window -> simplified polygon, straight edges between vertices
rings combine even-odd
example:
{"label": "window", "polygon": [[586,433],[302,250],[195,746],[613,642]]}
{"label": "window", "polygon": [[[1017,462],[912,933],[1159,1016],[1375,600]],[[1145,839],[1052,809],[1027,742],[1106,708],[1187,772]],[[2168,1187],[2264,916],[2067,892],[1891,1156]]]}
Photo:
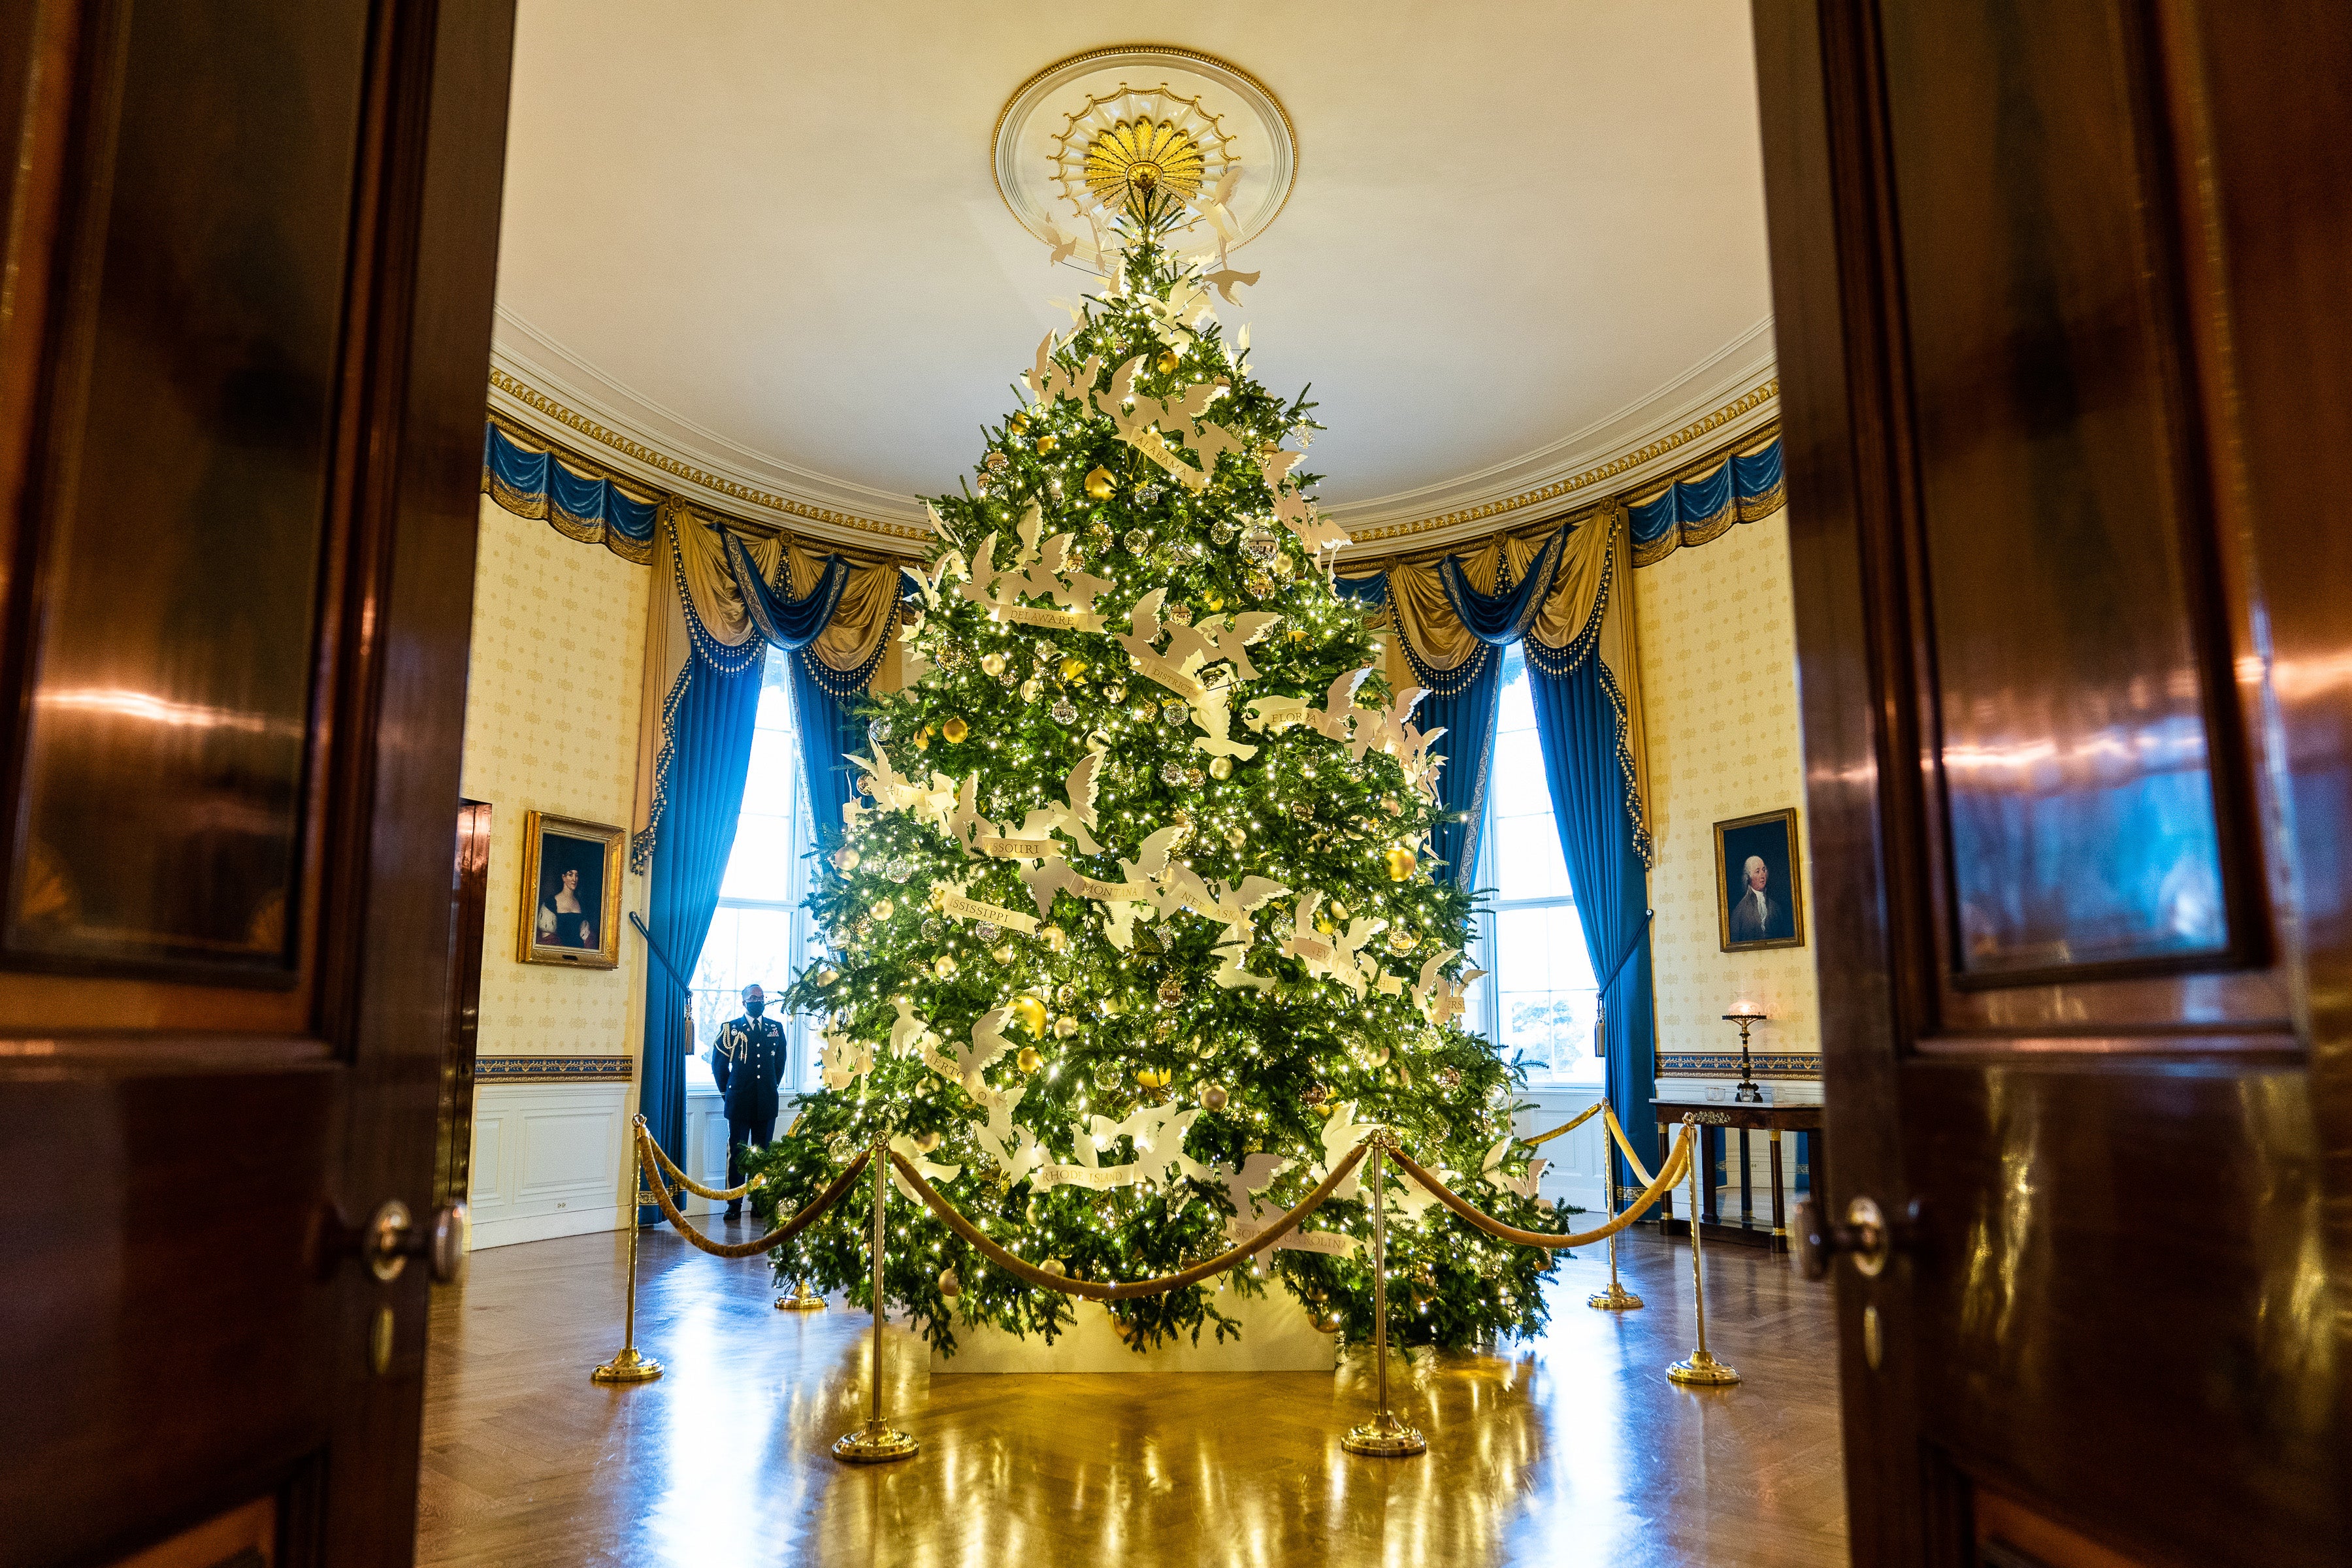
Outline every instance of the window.
{"label": "window", "polygon": [[1475,886],[1491,893],[1481,919],[1474,960],[1489,973],[1475,985],[1468,1015],[1504,1052],[1526,1065],[1530,1087],[1601,1084],[1603,1063],[1591,1053],[1598,991],[1555,826],[1522,647],[1516,644],[1505,651],[1499,709]]}
{"label": "window", "polygon": [[[739,1014],[740,987],[760,983],[772,996],[801,968],[813,946],[812,921],[800,905],[808,893],[808,852],[814,839],[789,692],[788,653],[768,650],[742,807],[718,908],[693,975],[691,994],[696,1051],[708,1056],[720,1026]],[[789,1090],[810,1089],[814,1083],[813,1034],[805,1019],[788,1019]]]}

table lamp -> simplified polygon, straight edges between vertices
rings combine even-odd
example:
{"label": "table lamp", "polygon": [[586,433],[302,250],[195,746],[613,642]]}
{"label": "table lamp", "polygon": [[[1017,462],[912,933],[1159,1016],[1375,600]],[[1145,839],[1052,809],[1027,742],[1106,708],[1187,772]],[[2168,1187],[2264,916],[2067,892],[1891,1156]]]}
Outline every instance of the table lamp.
{"label": "table lamp", "polygon": [[1741,1079],[1734,1090],[1733,1100],[1743,1103],[1761,1104],[1765,1098],[1759,1086],[1753,1081],[1749,1039],[1752,1026],[1769,1017],[1753,1002],[1743,996],[1733,1004],[1731,1010],[1723,1015],[1724,1020],[1738,1024],[1740,1032]]}

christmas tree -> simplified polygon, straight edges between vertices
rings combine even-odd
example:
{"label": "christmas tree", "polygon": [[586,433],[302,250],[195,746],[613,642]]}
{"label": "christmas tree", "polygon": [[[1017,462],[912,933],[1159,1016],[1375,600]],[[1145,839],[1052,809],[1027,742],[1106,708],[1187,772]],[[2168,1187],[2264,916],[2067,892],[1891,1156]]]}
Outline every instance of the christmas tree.
{"label": "christmas tree", "polygon": [[[830,952],[793,983],[787,1005],[823,1018],[824,1084],[761,1163],[764,1215],[799,1207],[882,1134],[997,1243],[1050,1271],[1107,1283],[1157,1277],[1216,1255],[1297,1201],[1375,1125],[1508,1224],[1545,1229],[1530,1163],[1509,1138],[1516,1074],[1460,1017],[1472,900],[1428,853],[1442,740],[1412,725],[1415,691],[1391,691],[1362,609],[1335,594],[1326,554],[1346,536],[1317,511],[1297,461],[1315,426],[1304,393],[1286,403],[1251,378],[1245,330],[1229,342],[1213,307],[1255,276],[1180,256],[1167,241],[1192,216],[1164,189],[1135,188],[1087,253],[1106,277],[1066,335],[1048,335],[963,493],[931,502],[937,534],[905,647],[906,687],[870,702],[859,797],[820,847],[826,872],[809,903]],[[1391,1332],[1408,1343],[1452,1346],[1540,1326],[1548,1253],[1495,1242],[1391,1175]],[[1218,1281],[1111,1307],[1131,1345],[1236,1331],[1218,1290],[1286,1289],[1320,1325],[1359,1342],[1371,1332],[1369,1195],[1353,1178],[1290,1239]],[[988,1265],[919,1205],[893,1204],[886,1293],[944,1352],[967,1323],[1054,1336],[1076,1304]],[[776,1257],[779,1278],[805,1276],[871,1306],[866,1205],[846,1202]]]}

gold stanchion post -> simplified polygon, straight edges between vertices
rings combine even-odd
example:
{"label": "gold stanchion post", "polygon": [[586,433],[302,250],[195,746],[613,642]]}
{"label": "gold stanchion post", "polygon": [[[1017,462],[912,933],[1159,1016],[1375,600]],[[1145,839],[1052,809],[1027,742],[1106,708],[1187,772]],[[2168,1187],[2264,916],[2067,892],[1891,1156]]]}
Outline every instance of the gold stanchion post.
{"label": "gold stanchion post", "polygon": [[872,1155],[875,1185],[872,1224],[873,1278],[873,1329],[869,1416],[865,1427],[838,1438],[831,1450],[836,1458],[851,1463],[879,1463],[912,1457],[919,1450],[919,1441],[907,1433],[890,1428],[884,1420],[882,1407],[886,1199],[888,1189],[890,1155],[886,1134],[877,1134]]}
{"label": "gold stanchion post", "polygon": [[1425,1452],[1427,1445],[1421,1432],[1400,1422],[1390,1408],[1388,1386],[1387,1292],[1385,1275],[1383,1160],[1388,1133],[1377,1131],[1370,1141],[1370,1187],[1373,1221],[1374,1327],[1373,1350],[1376,1359],[1376,1395],[1379,1412],[1373,1420],[1352,1427],[1341,1439],[1347,1452],[1373,1457],[1407,1457]]}
{"label": "gold stanchion post", "polygon": [[[628,1260],[624,1345],[612,1359],[591,1371],[592,1382],[604,1384],[635,1384],[660,1378],[664,1369],[659,1363],[641,1355],[634,1344],[634,1328],[637,1282],[641,1205],[645,1197],[642,1159],[634,1162],[633,1202],[628,1214]],[[643,1115],[635,1118],[635,1133],[640,1140],[646,1136]]]}
{"label": "gold stanchion post", "polygon": [[[1691,1208],[1689,1222],[1694,1279],[1696,1346],[1690,1358],[1674,1363],[1666,1372],[1669,1379],[1679,1384],[1702,1386],[1727,1386],[1742,1381],[1738,1371],[1715,1358],[1706,1348],[1702,1259],[1700,1184],[1702,1162],[1694,1152],[1690,1159]],[[1685,1115],[1685,1137],[1695,1139],[1695,1118]]]}
{"label": "gold stanchion post", "polygon": [[[1608,1310],[1627,1310],[1642,1309],[1645,1305],[1639,1296],[1624,1288],[1618,1278],[1617,1234],[1612,1232],[1608,1240],[1610,1269],[1610,1281],[1607,1289],[1589,1296],[1588,1308]],[[1622,1195],[1614,1179],[1614,1151],[1612,1146],[1608,1128],[1604,1121],[1601,1142],[1604,1159],[1605,1215],[1610,1220],[1615,1219]]]}

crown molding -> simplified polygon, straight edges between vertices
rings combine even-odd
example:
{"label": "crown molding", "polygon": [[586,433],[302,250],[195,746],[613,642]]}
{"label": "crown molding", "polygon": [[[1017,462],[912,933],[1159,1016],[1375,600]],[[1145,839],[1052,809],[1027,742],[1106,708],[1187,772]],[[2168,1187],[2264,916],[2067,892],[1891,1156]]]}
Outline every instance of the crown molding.
{"label": "crown molding", "polygon": [[675,413],[578,359],[501,306],[490,363],[490,405],[518,423],[551,436],[562,433],[596,444],[602,459],[655,489],[683,493],[698,490],[739,509],[750,509],[796,532],[870,546],[875,537],[927,542],[932,534],[918,499],[821,475],[751,451]]}
{"label": "crown molding", "polygon": [[1670,382],[1586,426],[1536,450],[1472,474],[1384,497],[1327,505],[1321,509],[1361,544],[1434,534],[1449,537],[1492,531],[1500,517],[1529,509],[1559,510],[1594,498],[1582,493],[1605,488],[1612,493],[1643,482],[1652,468],[1687,458],[1690,443],[1767,422],[1776,416],[1778,388],[1771,320],[1769,315],[1716,353]]}
{"label": "crown molding", "polygon": [[[843,545],[913,553],[933,535],[918,500],[810,471],[754,452],[664,407],[588,365],[501,306],[490,371],[489,405],[512,422],[557,441],[593,443],[600,461],[651,489],[707,498],[713,509]],[[1777,420],[1779,390],[1769,316],[1706,362],[1590,426],[1532,452],[1468,475],[1394,495],[1322,508],[1351,535],[1341,558],[1392,553],[1401,541],[1433,549],[1554,515],[1658,481],[1697,455],[1694,444],[1724,445]]]}
{"label": "crown molding", "polygon": [[1341,560],[1394,554],[1399,541],[1411,540],[1413,551],[1435,550],[1509,529],[1546,522],[1615,496],[1628,496],[1670,480],[1684,465],[1710,460],[1718,453],[1738,446],[1745,437],[1777,425],[1779,384],[1775,375],[1710,413],[1563,479],[1501,502],[1417,521],[1351,531],[1350,543],[1340,552]]}

